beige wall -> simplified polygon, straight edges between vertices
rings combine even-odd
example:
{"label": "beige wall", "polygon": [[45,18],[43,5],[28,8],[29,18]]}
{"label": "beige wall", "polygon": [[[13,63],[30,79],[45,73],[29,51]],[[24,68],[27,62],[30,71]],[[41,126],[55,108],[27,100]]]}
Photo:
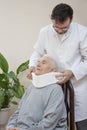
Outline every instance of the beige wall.
{"label": "beige wall", "polygon": [[[87,19],[86,15],[87,9],[87,0],[0,0],[0,53],[1,51],[8,60],[10,65],[11,70],[12,69],[15,69],[19,64],[23,62],[29,58],[33,50],[33,46],[38,36],[38,35],[40,28],[50,23],[51,22],[49,16],[51,12],[51,9],[57,4],[61,2],[65,2],[69,4],[73,7],[74,11],[74,21],[76,21],[84,25],[87,25]],[[28,84],[28,80],[24,77],[22,75],[22,81],[26,87]]]}

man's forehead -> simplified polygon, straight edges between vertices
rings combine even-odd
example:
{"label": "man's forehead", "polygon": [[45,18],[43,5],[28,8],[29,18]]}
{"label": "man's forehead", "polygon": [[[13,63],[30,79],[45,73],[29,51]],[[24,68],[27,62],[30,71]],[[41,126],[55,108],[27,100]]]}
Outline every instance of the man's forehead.
{"label": "man's forehead", "polygon": [[39,61],[50,61],[50,57],[46,56],[44,56],[40,58]]}
{"label": "man's forehead", "polygon": [[61,26],[66,25],[67,25],[72,21],[70,20],[72,19],[68,18],[63,22],[62,23],[58,21],[52,20],[53,24]]}

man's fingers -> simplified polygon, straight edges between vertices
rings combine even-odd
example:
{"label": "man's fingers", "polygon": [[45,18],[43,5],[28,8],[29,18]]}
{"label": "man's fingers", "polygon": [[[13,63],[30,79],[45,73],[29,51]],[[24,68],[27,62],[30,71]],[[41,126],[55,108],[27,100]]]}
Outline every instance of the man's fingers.
{"label": "man's fingers", "polygon": [[35,67],[31,67],[26,71],[27,73],[27,78],[31,80],[32,78],[32,71],[33,73],[35,71]]}
{"label": "man's fingers", "polygon": [[61,84],[63,84],[67,82],[69,80],[64,76],[62,77],[59,79],[58,78],[58,83]]}

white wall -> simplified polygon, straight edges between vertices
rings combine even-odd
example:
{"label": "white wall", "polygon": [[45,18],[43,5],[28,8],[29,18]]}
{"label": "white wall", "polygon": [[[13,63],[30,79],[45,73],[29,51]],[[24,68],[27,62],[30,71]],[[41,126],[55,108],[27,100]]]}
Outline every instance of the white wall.
{"label": "white wall", "polygon": [[[57,4],[61,2],[67,3],[71,5],[73,7],[74,11],[74,21],[76,21],[82,24],[87,25],[87,19],[86,15],[87,9],[87,0],[0,0],[0,52],[3,53],[6,58],[7,58],[10,65],[10,68],[15,70],[16,67],[21,63],[27,60],[30,56],[33,50],[33,46],[35,43],[35,42],[37,39],[40,28],[50,23],[50,18],[49,16],[53,7]],[[26,80],[26,78],[22,76],[22,81],[26,87],[28,84],[28,80]]]}

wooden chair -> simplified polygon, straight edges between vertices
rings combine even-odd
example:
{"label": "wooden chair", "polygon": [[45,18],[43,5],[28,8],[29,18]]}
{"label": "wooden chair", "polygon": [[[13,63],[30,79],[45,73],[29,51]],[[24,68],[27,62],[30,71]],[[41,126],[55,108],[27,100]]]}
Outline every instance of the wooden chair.
{"label": "wooden chair", "polygon": [[75,122],[74,117],[75,119],[74,112],[74,89],[70,81],[69,81],[63,85],[63,89],[65,97],[65,102],[67,113],[67,121],[69,128],[69,130],[75,130]]}

